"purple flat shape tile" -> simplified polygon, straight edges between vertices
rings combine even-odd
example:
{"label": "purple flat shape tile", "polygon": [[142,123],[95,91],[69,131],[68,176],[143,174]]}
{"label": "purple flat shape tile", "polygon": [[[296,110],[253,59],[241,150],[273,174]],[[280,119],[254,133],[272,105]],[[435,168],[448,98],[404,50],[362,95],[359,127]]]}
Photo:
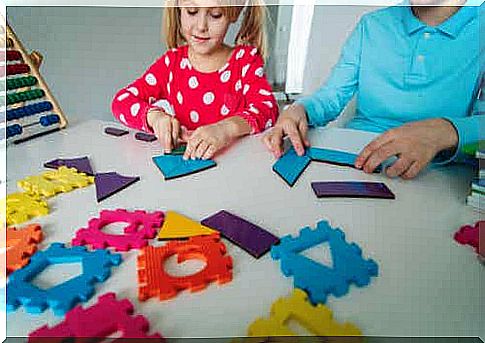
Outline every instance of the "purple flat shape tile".
{"label": "purple flat shape tile", "polygon": [[269,232],[258,226],[228,212],[223,210],[201,221],[202,224],[218,231],[226,238],[256,258],[258,258],[268,252],[271,246],[279,242],[279,238]]}
{"label": "purple flat shape tile", "polygon": [[112,127],[108,127],[103,131],[107,134],[112,135],[118,137],[123,136],[129,133],[129,131]]}
{"label": "purple flat shape tile", "polygon": [[390,190],[384,183],[374,182],[367,182],[353,181],[349,182],[313,182],[311,185],[315,193],[318,198],[327,197],[340,197],[363,198],[372,198],[395,199],[395,195]]}
{"label": "purple flat shape tile", "polygon": [[138,140],[148,142],[152,142],[157,140],[157,138],[155,135],[142,132],[138,132],[135,134],[135,138]]}
{"label": "purple flat shape tile", "polygon": [[57,169],[62,166],[65,166],[69,168],[75,168],[79,172],[85,173],[88,175],[94,175],[94,172],[89,161],[88,157],[80,157],[82,158],[64,159],[57,159],[44,163],[44,167],[48,168]]}
{"label": "purple flat shape tile", "polygon": [[100,173],[95,175],[95,183],[96,187],[97,201],[100,202],[105,199],[124,189],[134,183],[140,180],[140,177],[131,177],[123,176],[115,172],[110,172],[108,173]]}

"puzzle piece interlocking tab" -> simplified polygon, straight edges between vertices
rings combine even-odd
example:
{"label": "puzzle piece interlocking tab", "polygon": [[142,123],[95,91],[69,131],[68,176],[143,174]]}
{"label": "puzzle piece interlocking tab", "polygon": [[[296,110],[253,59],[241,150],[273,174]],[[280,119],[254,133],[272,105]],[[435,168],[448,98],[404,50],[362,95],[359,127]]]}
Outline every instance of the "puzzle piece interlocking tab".
{"label": "puzzle piece interlocking tab", "polygon": [[49,209],[47,203],[39,197],[34,195],[30,195],[26,193],[14,193],[7,195],[5,207],[6,214],[2,216],[5,218],[7,226],[19,224],[38,216],[43,216],[49,214]]}
{"label": "puzzle piece interlocking tab", "polygon": [[256,320],[248,327],[248,336],[295,336],[295,334],[287,325],[290,320],[295,320],[303,327],[314,335],[326,337],[331,336],[361,336],[361,330],[354,325],[349,323],[341,324],[334,320],[332,312],[329,308],[321,304],[314,306],[309,302],[307,294],[302,289],[295,289],[289,297],[281,298],[274,302],[271,308],[271,314],[269,318],[260,318]]}
{"label": "puzzle piece interlocking tab", "polygon": [[27,193],[48,198],[62,192],[69,192],[76,188],[86,187],[94,182],[94,177],[79,172],[74,168],[69,168],[62,166],[59,169],[45,172],[39,175],[29,176],[17,182],[18,186],[26,191]]}

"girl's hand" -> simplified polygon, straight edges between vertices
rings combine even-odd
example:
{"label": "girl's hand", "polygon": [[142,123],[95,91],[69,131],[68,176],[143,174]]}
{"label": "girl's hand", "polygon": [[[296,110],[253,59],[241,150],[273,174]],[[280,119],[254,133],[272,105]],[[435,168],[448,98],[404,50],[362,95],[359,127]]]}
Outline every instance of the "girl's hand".
{"label": "girl's hand", "polygon": [[288,135],[299,157],[303,155],[305,151],[305,147],[309,147],[310,144],[307,138],[308,124],[305,110],[302,105],[292,104],[283,111],[279,117],[274,127],[263,139],[268,149],[276,158],[280,158],[283,152],[283,140],[284,136]]}
{"label": "girl's hand", "polygon": [[437,153],[443,150],[456,147],[458,140],[458,135],[453,125],[445,119],[431,119],[416,122],[412,122],[390,130],[379,136],[364,148],[357,159],[355,166],[362,169],[367,173],[372,173],[375,168],[391,156],[398,156],[397,161],[391,166],[386,169],[386,174],[390,177],[400,176],[404,179],[410,179],[416,177],[421,170],[435,157]]}
{"label": "girl's hand", "polygon": [[239,137],[250,132],[250,128],[246,121],[239,117],[233,117],[211,125],[203,126],[198,128],[188,135],[182,138],[187,142],[187,147],[183,157],[185,160],[189,159],[209,159],[213,157],[215,153],[228,146]]}
{"label": "girl's hand", "polygon": [[170,153],[173,149],[177,147],[181,134],[181,127],[179,121],[174,117],[166,113],[160,109],[150,109],[147,115],[147,121],[148,125],[152,128],[162,147],[165,153]]}

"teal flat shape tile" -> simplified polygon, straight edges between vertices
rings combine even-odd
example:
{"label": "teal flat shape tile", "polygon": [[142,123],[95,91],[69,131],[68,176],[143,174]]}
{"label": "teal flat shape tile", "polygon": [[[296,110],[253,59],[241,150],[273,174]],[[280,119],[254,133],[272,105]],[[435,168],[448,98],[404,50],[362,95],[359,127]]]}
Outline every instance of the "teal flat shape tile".
{"label": "teal flat shape tile", "polygon": [[168,180],[196,173],[216,166],[216,163],[212,160],[203,160],[199,159],[195,160],[184,160],[182,155],[161,155],[159,156],[155,156],[152,158],[157,167],[158,167],[164,176],[165,180]]}

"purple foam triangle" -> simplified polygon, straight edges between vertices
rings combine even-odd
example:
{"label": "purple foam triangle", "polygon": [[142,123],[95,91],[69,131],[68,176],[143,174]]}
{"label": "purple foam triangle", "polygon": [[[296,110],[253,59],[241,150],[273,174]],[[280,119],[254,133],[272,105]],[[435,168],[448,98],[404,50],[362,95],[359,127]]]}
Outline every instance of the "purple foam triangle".
{"label": "purple foam triangle", "polygon": [[44,167],[48,168],[57,169],[62,166],[65,166],[69,168],[75,168],[79,172],[85,173],[88,175],[94,175],[94,172],[89,161],[88,157],[80,157],[82,158],[64,159],[55,159],[51,161],[44,163]]}
{"label": "purple foam triangle", "polygon": [[127,187],[136,182],[140,180],[140,177],[131,177],[123,176],[115,172],[110,172],[106,173],[100,173],[95,175],[95,183],[96,187],[97,201],[100,202],[105,199],[111,196]]}

